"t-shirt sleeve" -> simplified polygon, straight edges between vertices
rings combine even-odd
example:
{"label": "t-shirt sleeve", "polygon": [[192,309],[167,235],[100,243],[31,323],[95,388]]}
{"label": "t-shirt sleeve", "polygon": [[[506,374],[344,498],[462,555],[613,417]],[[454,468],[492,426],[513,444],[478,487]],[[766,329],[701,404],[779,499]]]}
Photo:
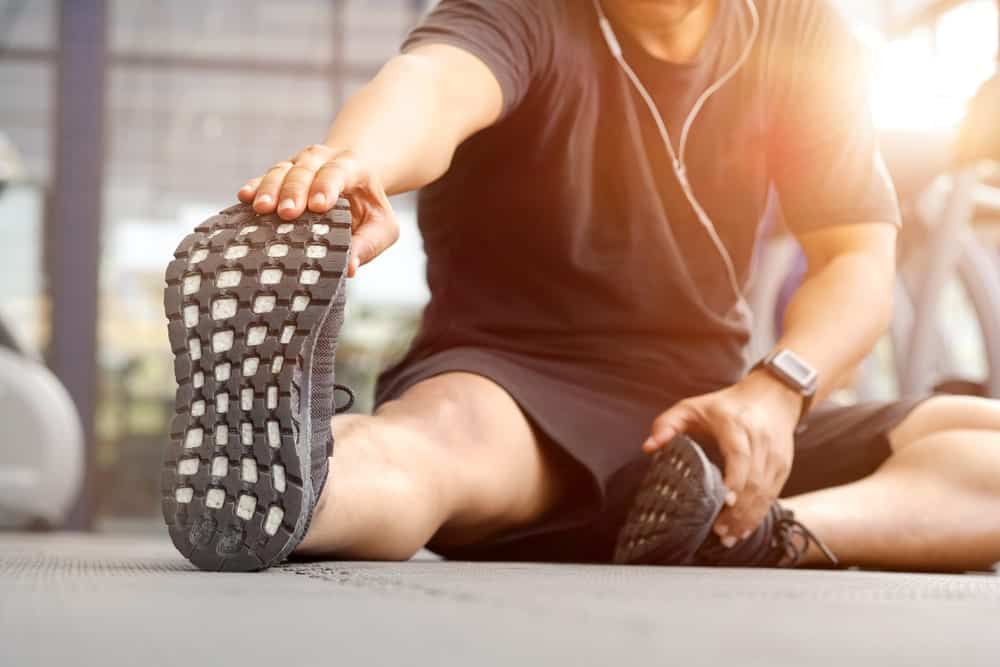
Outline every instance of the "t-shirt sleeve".
{"label": "t-shirt sleeve", "polygon": [[825,0],[813,0],[784,5],[797,11],[790,21],[792,38],[784,41],[789,50],[778,54],[775,81],[776,110],[772,120],[769,160],[771,175],[776,186],[785,220],[790,230],[797,233],[832,225],[879,222],[898,224],[900,218],[895,191],[879,151],[869,100],[868,69],[862,48],[835,9]]}
{"label": "t-shirt sleeve", "polygon": [[545,10],[545,0],[441,0],[408,35],[401,47],[402,53],[421,45],[438,43],[451,45],[463,49],[480,59],[491,71],[501,87],[503,96],[502,119],[519,104],[546,65],[551,53],[552,31],[551,18]]}

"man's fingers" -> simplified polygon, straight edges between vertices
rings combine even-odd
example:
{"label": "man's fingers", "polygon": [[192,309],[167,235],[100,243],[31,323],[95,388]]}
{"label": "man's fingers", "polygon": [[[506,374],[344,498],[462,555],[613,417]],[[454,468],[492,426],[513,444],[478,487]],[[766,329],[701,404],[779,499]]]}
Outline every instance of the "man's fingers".
{"label": "man's fingers", "polygon": [[743,491],[739,493],[735,505],[723,511],[716,523],[716,532],[722,535],[728,535],[743,540],[760,524],[769,508],[771,495],[775,493],[773,476],[769,473],[768,464],[769,453],[772,449],[768,433],[763,429],[744,429],[750,445],[750,454],[748,462],[748,476]]}
{"label": "man's fingers", "polygon": [[241,202],[249,204],[253,201],[257,192],[259,186],[262,180],[262,177],[258,177],[250,180],[238,191],[238,197]]}
{"label": "man's fingers", "polygon": [[254,211],[261,214],[276,213],[285,220],[292,220],[302,215],[307,208],[317,213],[324,213],[330,210],[345,191],[351,194],[354,223],[352,234],[352,249],[347,274],[352,277],[360,266],[372,260],[398,239],[399,229],[389,203],[378,181],[370,172],[363,168],[353,154],[348,151],[336,152],[328,146],[316,144],[305,149],[290,160],[277,163],[261,178],[249,181],[239,192],[240,201],[253,202]]}
{"label": "man's fingers", "polygon": [[323,164],[317,172],[310,189],[308,205],[310,210],[319,213],[324,213],[334,206],[339,196],[348,185],[349,167],[340,160],[334,160]]}
{"label": "man's fingers", "polygon": [[305,211],[307,194],[315,176],[315,171],[307,165],[296,164],[288,172],[279,191],[277,209],[278,215],[285,220],[292,220],[300,216]]}
{"label": "man's fingers", "polygon": [[279,192],[277,209],[279,216],[286,220],[295,219],[303,213],[307,205],[307,198],[317,172],[330,157],[332,152],[330,148],[319,144],[315,144],[306,148],[295,157],[293,167],[286,175]]}
{"label": "man's fingers", "polygon": [[729,518],[719,517],[730,521],[734,526],[734,530],[738,531],[741,539],[747,539],[753,531],[757,529],[782,491],[790,472],[794,448],[794,442],[791,436],[787,437],[783,443],[774,441],[772,432],[761,435],[761,441],[768,454],[759,465],[755,464],[752,479],[758,480],[754,494],[755,499],[749,511],[744,514]]}
{"label": "man's fingers", "polygon": [[728,539],[730,547],[738,541],[746,540],[760,525],[769,510],[771,504],[774,500],[774,496],[761,492],[745,492],[743,496],[735,506],[724,508],[717,520],[714,528],[717,535],[724,539]]}
{"label": "man's fingers", "polygon": [[727,500],[727,504],[740,503],[741,497],[745,490],[751,469],[751,445],[749,435],[746,430],[732,419],[717,419],[715,434],[724,460],[724,483],[732,495]]}
{"label": "man's fingers", "polygon": [[293,165],[291,161],[283,161],[272,166],[262,178],[253,201],[253,209],[260,214],[272,213],[276,209],[279,190],[288,172],[292,169]]}
{"label": "man's fingers", "polygon": [[687,402],[683,401],[676,404],[654,420],[651,429],[651,435],[643,445],[643,452],[652,453],[667,445],[671,440],[691,427],[697,419],[697,411]]}

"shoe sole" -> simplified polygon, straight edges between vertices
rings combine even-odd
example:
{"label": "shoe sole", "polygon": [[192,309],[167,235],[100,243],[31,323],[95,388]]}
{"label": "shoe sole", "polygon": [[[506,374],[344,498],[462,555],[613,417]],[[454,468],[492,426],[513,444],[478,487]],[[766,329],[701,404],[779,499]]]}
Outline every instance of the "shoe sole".
{"label": "shoe sole", "polygon": [[342,198],[328,215],[307,213],[290,223],[273,215],[258,215],[247,205],[236,205],[205,221],[181,242],[167,268],[164,302],[178,388],[161,477],[162,511],[175,547],[196,566],[205,570],[250,571],[263,569],[284,559],[304,536],[316,499],[312,481],[310,372],[314,343],[341,289],[348,260],[351,229],[350,208]]}
{"label": "shoe sole", "polygon": [[686,436],[678,436],[655,454],[618,537],[613,562],[620,564],[646,564],[683,565],[689,563],[700,545],[704,542],[723,506],[727,490],[716,467],[709,461],[700,446]]}

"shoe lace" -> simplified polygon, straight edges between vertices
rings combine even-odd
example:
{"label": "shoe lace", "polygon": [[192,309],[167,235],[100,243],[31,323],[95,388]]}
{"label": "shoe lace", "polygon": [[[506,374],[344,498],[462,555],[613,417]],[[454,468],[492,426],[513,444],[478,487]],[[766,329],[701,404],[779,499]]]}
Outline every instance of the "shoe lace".
{"label": "shoe lace", "polygon": [[802,560],[811,544],[815,544],[834,567],[839,566],[839,561],[831,549],[808,528],[794,517],[790,511],[783,511],[776,521],[771,545],[773,549],[780,549],[783,553],[782,563],[789,566],[795,566]]}
{"label": "shoe lace", "polygon": [[334,384],[334,392],[339,391],[347,395],[348,398],[347,403],[338,407],[334,401],[334,413],[339,414],[347,411],[351,409],[355,402],[355,394],[350,388],[345,385],[338,384]]}

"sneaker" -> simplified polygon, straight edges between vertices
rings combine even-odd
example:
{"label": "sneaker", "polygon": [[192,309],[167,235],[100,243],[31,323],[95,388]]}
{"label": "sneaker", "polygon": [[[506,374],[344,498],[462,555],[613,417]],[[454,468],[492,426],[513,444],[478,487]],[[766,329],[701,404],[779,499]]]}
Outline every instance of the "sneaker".
{"label": "sneaker", "polygon": [[791,568],[800,564],[811,544],[815,544],[824,554],[832,567],[839,567],[839,561],[829,548],[803,524],[795,519],[793,512],[774,502],[761,525],[748,537],[730,548],[724,546],[713,532],[694,556],[692,564],[700,566],[771,567]]}
{"label": "sneaker", "polygon": [[252,571],[266,568],[285,559],[302,540],[326,480],[333,439],[330,420],[334,411],[334,355],[345,304],[344,278],[349,254],[351,219],[349,205],[342,198],[328,215],[307,213],[291,223],[272,215],[257,215],[248,205],[236,205],[205,221],[181,242],[166,270],[165,308],[178,388],[162,472],[162,511],[175,547],[197,567],[207,570]]}
{"label": "sneaker", "polygon": [[614,562],[621,564],[651,564],[680,565],[689,564],[710,533],[712,525],[722,509],[727,491],[718,468],[710,462],[700,446],[688,437],[681,434],[652,456],[651,465],[637,493],[616,544]]}
{"label": "sneaker", "polygon": [[656,454],[636,496],[626,522],[619,535],[614,560],[621,564],[641,564],[752,567],[793,567],[799,564],[812,544],[816,544],[835,567],[839,564],[833,553],[788,510],[775,501],[762,523],[749,537],[730,548],[725,548],[711,529],[723,507],[727,491],[720,470],[710,462],[699,445],[686,436],[679,436]]}

